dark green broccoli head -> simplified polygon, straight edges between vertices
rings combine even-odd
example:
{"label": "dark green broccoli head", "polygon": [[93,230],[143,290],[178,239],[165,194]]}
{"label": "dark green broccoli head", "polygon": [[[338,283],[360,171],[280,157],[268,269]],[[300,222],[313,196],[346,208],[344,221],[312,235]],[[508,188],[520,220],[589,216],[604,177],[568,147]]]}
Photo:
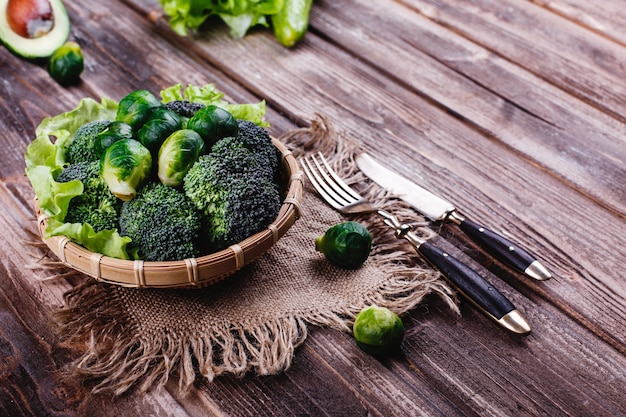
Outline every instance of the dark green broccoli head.
{"label": "dark green broccoli head", "polygon": [[262,127],[250,121],[244,120],[238,120],[239,132],[236,139],[254,153],[260,164],[267,165],[271,168],[273,175],[277,175],[279,168],[279,155],[278,151],[274,145],[268,132]]}
{"label": "dark green broccoli head", "polygon": [[218,171],[230,174],[224,178],[230,179],[231,176],[243,174],[253,176],[258,176],[269,179],[273,179],[273,171],[267,162],[252,150],[244,145],[244,143],[236,138],[230,137],[219,140],[211,149],[211,153],[215,160],[212,164],[217,165]]}
{"label": "dark green broccoli head", "polygon": [[223,233],[214,233],[212,241],[219,247],[225,247],[241,241],[255,233],[260,232],[275,220],[280,209],[281,203],[278,187],[272,182],[260,177],[254,176],[250,177],[238,177],[231,184],[224,207],[224,217],[218,222],[220,226],[225,223],[224,229],[217,229]]}
{"label": "dark green broccoli head", "polygon": [[[224,148],[219,147],[209,155],[201,156],[184,178],[183,187],[186,195],[203,214],[204,227],[211,250],[219,250],[238,242],[265,228],[276,218],[281,205],[279,191],[264,167],[258,165],[253,153],[236,142],[225,139],[217,143],[225,143]],[[228,142],[233,146],[227,147]]]}
{"label": "dark green broccoli head", "polygon": [[224,160],[217,158],[211,154],[200,156],[198,160],[190,169],[184,177],[183,188],[186,196],[203,215],[203,220],[204,234],[212,235],[211,229],[226,230],[226,225],[220,225],[219,222],[225,218],[225,209],[228,192],[232,178],[228,171]]}
{"label": "dark green broccoli head", "polygon": [[92,162],[82,162],[70,165],[61,172],[57,178],[57,182],[68,182],[74,180],[82,181],[84,189],[82,194],[73,198],[70,202],[65,220],[68,223],[87,223],[91,225],[95,232],[111,229],[116,229],[118,225],[118,218],[121,205],[121,201],[110,192],[109,188],[100,175],[99,168],[99,162],[96,161]]}
{"label": "dark green broccoli head", "polygon": [[119,219],[120,235],[130,237],[132,240],[128,247],[130,251],[136,251],[138,257],[147,261],[165,261],[180,260],[199,256],[198,241],[202,225],[200,213],[180,191],[160,183],[149,183],[138,192],[134,199],[123,203]]}
{"label": "dark green broccoli head", "polygon": [[95,140],[98,134],[102,132],[109,127],[112,121],[106,121],[96,120],[84,124],[78,128],[72,140],[69,144],[66,150],[66,159],[68,163],[73,164],[81,162],[88,162],[97,161],[100,159],[100,155],[96,146],[97,142]]}
{"label": "dark green broccoli head", "polygon": [[196,103],[184,100],[174,100],[164,104],[164,107],[169,110],[173,111],[179,115],[186,118],[190,118],[199,110],[205,107],[205,105],[201,103]]}

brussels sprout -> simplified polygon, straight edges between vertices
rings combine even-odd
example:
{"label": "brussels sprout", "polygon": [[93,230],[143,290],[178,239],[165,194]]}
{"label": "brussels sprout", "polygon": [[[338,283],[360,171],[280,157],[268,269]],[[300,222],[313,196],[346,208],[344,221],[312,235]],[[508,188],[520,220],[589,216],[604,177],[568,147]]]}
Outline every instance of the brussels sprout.
{"label": "brussels sprout", "polygon": [[180,116],[175,112],[164,107],[153,111],[138,132],[138,140],[151,151],[152,155],[156,157],[161,146],[167,137],[176,131],[182,129],[182,121]]}
{"label": "brussels sprout", "polygon": [[387,308],[376,306],[371,306],[362,310],[357,316],[353,325],[353,336],[358,346],[364,351],[375,356],[380,356],[392,353],[398,350],[403,339],[405,331],[402,320],[394,313]]}
{"label": "brussels sprout", "polygon": [[131,126],[125,123],[116,121],[110,123],[106,129],[97,134],[94,140],[94,150],[100,159],[113,143],[122,139],[134,139],[134,132]]}
{"label": "brussels sprout", "polygon": [[135,196],[138,188],[146,182],[149,178],[152,165],[152,158],[148,149],[143,146],[140,142],[134,139],[123,139],[113,143],[106,151],[101,161],[101,174],[113,194],[122,200],[127,201],[132,200]]}
{"label": "brussels sprout", "polygon": [[53,79],[63,86],[66,86],[78,82],[81,74],[84,68],[84,60],[80,46],[75,42],[69,41],[64,44],[55,50],[51,56],[48,65],[48,70]]}
{"label": "brussels sprout", "polygon": [[187,128],[196,131],[205,141],[208,150],[219,140],[226,137],[236,137],[238,133],[238,125],[237,121],[231,113],[221,108],[214,105],[209,105],[197,111],[187,122]]}
{"label": "brussels sprout", "polygon": [[126,123],[132,126],[135,131],[139,129],[154,109],[162,106],[162,103],[153,94],[146,90],[137,90],[130,93],[119,101],[116,117],[116,120]]}
{"label": "brussels sprout", "polygon": [[205,144],[202,138],[197,132],[187,129],[183,129],[175,132],[167,138],[159,149],[158,158],[158,177],[162,183],[174,187],[178,187],[182,185],[184,176],[191,167],[197,160],[199,156],[205,153]]}
{"label": "brussels sprout", "polygon": [[316,238],[315,244],[318,251],[323,253],[332,264],[339,267],[347,269],[355,269],[361,266],[368,257],[371,249],[372,235],[366,227],[357,222],[349,221],[332,226],[322,235]]}

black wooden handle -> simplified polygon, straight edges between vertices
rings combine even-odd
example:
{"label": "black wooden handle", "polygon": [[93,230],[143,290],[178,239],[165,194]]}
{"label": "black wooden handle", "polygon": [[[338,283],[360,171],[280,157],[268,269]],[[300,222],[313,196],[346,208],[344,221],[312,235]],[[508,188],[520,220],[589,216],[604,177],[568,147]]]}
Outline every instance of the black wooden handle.
{"label": "black wooden handle", "polygon": [[431,243],[427,241],[419,246],[418,251],[440,271],[444,274],[451,283],[466,297],[486,313],[497,321],[507,314],[515,310],[515,306],[501,293],[486,280],[474,270],[470,267]]}
{"label": "black wooden handle", "polygon": [[502,236],[468,219],[464,219],[459,226],[463,232],[493,256],[503,262],[525,274],[531,264],[537,262],[534,257],[514,243]]}

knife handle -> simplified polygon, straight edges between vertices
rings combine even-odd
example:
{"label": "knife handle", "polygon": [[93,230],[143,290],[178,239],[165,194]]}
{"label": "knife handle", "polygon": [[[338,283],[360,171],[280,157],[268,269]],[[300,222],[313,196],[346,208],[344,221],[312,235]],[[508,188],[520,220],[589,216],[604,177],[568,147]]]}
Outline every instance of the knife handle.
{"label": "knife handle", "polygon": [[473,269],[426,240],[416,249],[441,272],[442,272],[455,288],[481,310],[503,327],[512,332],[526,336],[531,330],[527,321],[508,299]]}
{"label": "knife handle", "polygon": [[548,280],[551,276],[545,267],[530,254],[516,244],[499,234],[488,229],[477,223],[467,219],[462,219],[459,223],[460,229],[475,242],[496,258],[523,273],[537,280]]}

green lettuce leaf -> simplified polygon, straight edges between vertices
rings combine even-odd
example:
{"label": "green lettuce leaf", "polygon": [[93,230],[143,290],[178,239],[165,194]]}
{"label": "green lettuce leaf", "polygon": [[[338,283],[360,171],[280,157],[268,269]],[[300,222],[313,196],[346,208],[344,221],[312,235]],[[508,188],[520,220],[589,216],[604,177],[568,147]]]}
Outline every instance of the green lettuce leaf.
{"label": "green lettuce leaf", "polygon": [[96,233],[89,224],[70,224],[64,222],[71,198],[83,194],[83,184],[77,180],[64,183],[55,182],[55,179],[65,166],[65,148],[72,138],[77,129],[85,123],[95,120],[115,120],[117,105],[115,101],[105,98],[99,103],[89,98],[80,101],[76,108],[66,113],[44,119],[36,130],[36,137],[28,146],[25,154],[26,172],[37,197],[40,209],[48,218],[48,225],[45,232],[45,238],[62,235],[92,251],[116,258],[129,259],[125,246],[131,241],[128,237],[122,237],[114,230],[106,230]]}
{"label": "green lettuce leaf", "polygon": [[182,84],[177,84],[161,91],[161,96],[164,103],[176,100],[183,100],[210,105],[214,105],[222,108],[230,112],[237,119],[243,119],[251,121],[266,128],[269,124],[263,119],[266,112],[266,104],[264,100],[257,103],[241,104],[233,104],[223,100],[224,94],[217,90],[213,84],[208,84],[200,86],[189,85],[183,89]]}
{"label": "green lettuce leaf", "polygon": [[268,26],[266,16],[276,14],[283,6],[285,0],[159,0],[165,13],[169,16],[169,23],[173,30],[182,36],[187,35],[188,30],[196,31],[210,16],[218,16],[230,27],[232,36],[243,37],[250,28],[256,25]]}

